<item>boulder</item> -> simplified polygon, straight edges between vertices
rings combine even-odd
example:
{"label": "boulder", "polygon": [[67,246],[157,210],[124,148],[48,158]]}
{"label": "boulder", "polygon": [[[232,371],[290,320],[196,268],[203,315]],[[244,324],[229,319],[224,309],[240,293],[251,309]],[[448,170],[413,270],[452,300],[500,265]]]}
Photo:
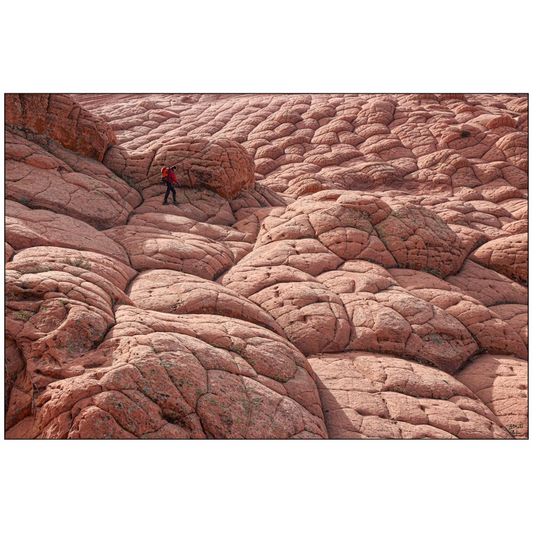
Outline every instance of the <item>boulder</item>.
{"label": "boulder", "polygon": [[241,192],[254,187],[255,178],[254,173],[255,167],[253,159],[242,145],[234,141],[221,138],[214,139],[205,137],[181,136],[174,137],[166,136],[150,149],[149,153],[133,154],[118,147],[110,150],[106,156],[105,164],[120,175],[131,177],[140,188],[145,189],[161,183],[161,167],[166,166],[176,166],[176,177],[183,186],[193,188],[205,188],[213,191],[224,198],[233,199]]}
{"label": "boulder", "polygon": [[6,94],[5,109],[5,123],[15,131],[34,139],[41,144],[46,144],[50,141],[55,141],[67,149],[97,160],[102,161],[106,151],[111,144],[117,142],[116,137],[109,125],[101,118],[90,113],[75,101],[71,96],[63,94]]}
{"label": "boulder", "polygon": [[329,437],[335,439],[429,439],[508,439],[512,437],[494,413],[467,387],[446,373],[411,361],[407,361],[380,354],[369,354],[365,352],[346,352],[342,354],[317,355],[308,359],[316,375]]}

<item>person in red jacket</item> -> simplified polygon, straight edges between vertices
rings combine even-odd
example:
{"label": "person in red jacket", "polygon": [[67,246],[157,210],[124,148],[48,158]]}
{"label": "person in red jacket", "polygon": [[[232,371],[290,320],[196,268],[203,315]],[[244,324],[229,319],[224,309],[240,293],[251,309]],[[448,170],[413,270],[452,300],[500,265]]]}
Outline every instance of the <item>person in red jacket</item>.
{"label": "person in red jacket", "polygon": [[165,195],[163,205],[168,205],[168,197],[171,191],[172,192],[173,198],[173,204],[178,206],[178,202],[176,200],[176,191],[174,185],[175,184],[181,187],[180,182],[176,179],[174,171],[176,166],[169,167],[165,166],[161,170],[161,176],[162,180],[167,186]]}

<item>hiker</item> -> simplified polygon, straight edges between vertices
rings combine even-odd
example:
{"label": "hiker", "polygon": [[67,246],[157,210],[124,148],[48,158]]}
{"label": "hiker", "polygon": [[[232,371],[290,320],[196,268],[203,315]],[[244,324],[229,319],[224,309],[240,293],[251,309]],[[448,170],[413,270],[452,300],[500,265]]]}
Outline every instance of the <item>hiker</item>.
{"label": "hiker", "polygon": [[169,167],[165,166],[161,168],[161,178],[164,183],[166,183],[167,187],[163,203],[163,205],[168,205],[168,197],[170,192],[172,192],[173,198],[173,204],[178,206],[178,202],[176,200],[176,191],[174,185],[175,183],[181,188],[181,183],[176,179],[174,171],[176,168],[176,166]]}

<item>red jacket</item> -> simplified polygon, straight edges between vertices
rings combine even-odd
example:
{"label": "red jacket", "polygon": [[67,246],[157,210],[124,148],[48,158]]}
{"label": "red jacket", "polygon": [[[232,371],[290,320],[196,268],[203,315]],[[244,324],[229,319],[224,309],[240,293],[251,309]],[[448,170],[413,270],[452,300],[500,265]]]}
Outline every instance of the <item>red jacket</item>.
{"label": "red jacket", "polygon": [[164,181],[168,183],[168,182],[173,183],[180,185],[178,181],[176,180],[175,175],[173,170],[166,167],[164,167],[162,171],[162,177]]}

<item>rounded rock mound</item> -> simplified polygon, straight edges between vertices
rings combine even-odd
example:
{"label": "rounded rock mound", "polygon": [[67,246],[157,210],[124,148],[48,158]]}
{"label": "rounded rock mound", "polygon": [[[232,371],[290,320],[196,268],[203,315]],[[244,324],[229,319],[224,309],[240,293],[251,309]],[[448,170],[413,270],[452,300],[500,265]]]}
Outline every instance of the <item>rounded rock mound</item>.
{"label": "rounded rock mound", "polygon": [[255,182],[255,163],[248,151],[238,142],[222,138],[217,139],[187,136],[164,138],[141,152],[133,152],[118,146],[112,147],[106,155],[105,164],[119,175],[126,176],[134,181],[138,187],[144,190],[147,197],[151,196],[149,189],[155,186],[159,189],[161,184],[160,169],[164,166],[176,166],[176,178],[184,187],[210,189],[226,199],[233,199],[243,190],[254,188]]}
{"label": "rounded rock mound", "polygon": [[22,132],[42,144],[41,140],[53,140],[69,150],[97,160],[102,161],[106,151],[110,145],[117,142],[116,136],[109,125],[101,118],[92,114],[78,104],[70,95],[62,94],[6,94],[5,101],[6,114],[5,119],[6,126],[14,128],[17,132]]}
{"label": "rounded rock mound", "polygon": [[267,217],[264,221],[255,246],[256,250],[280,241],[316,239],[331,253],[339,258],[339,262],[357,259],[379,264],[386,268],[397,267],[427,271],[441,278],[459,271],[465,257],[465,246],[453,230],[437,215],[425,208],[391,198],[385,200],[374,194],[362,194],[350,191],[331,190],[313,194],[297,200],[290,204],[280,216]]}
{"label": "rounded rock mound", "polygon": [[[117,307],[116,324],[109,332],[105,341],[88,355],[102,364],[89,367],[84,373],[70,376],[52,383],[40,393],[34,418],[16,422],[24,413],[9,412],[13,425],[8,434],[10,438],[80,438],[85,439],[160,438],[233,438],[244,439],[327,438],[320,401],[312,369],[303,355],[281,337],[263,328],[234,318],[203,315],[175,315],[137,309],[126,305]],[[12,353],[10,361],[16,366],[16,353]]]}
{"label": "rounded rock mound", "polygon": [[254,182],[254,161],[245,148],[237,142],[224,139],[213,139],[184,137],[171,139],[157,154],[150,168],[149,175],[154,174],[154,168],[158,179],[160,167],[164,165],[176,165],[178,175],[191,187],[204,187],[212,190],[224,198],[235,198],[241,190],[250,188]]}

